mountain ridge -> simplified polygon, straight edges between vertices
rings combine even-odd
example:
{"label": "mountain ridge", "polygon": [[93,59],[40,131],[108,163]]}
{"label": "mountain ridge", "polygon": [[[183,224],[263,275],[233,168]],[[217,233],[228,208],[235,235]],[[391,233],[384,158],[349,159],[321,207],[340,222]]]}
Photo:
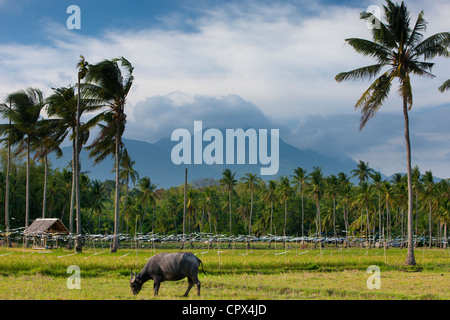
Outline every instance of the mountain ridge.
{"label": "mountain ridge", "polygon": [[[295,168],[300,167],[306,169],[308,174],[315,167],[321,167],[324,175],[336,174],[341,171],[348,174],[356,167],[357,163],[350,158],[334,159],[309,149],[301,150],[279,139],[279,169],[277,174],[272,176],[259,175],[261,164],[252,165],[248,164],[236,165],[218,164],[208,165],[204,164],[200,165],[174,165],[171,159],[171,150],[178,142],[165,138],[153,143],[131,139],[122,139],[131,158],[135,163],[134,168],[139,174],[140,178],[147,176],[151,178],[152,182],[163,188],[178,186],[184,183],[184,170],[188,167],[188,181],[192,182],[201,178],[213,178],[217,180],[221,178],[222,171],[226,168],[235,171],[238,179],[248,172],[257,174],[264,180],[274,180],[282,176],[291,176]],[[108,157],[101,163],[94,165],[94,161],[88,157],[88,151],[83,149],[80,155],[81,171],[89,171],[90,179],[107,180],[114,180],[115,176],[112,172],[114,165],[113,157]],[[53,155],[49,158],[54,168],[65,168],[72,159],[72,147],[63,147],[63,155],[59,160]]]}

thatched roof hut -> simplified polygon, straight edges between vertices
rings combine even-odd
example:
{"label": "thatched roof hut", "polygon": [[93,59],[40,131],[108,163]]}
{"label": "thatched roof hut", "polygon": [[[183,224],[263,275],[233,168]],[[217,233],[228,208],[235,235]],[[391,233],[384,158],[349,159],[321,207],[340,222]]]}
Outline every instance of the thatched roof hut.
{"label": "thatched roof hut", "polygon": [[60,219],[54,218],[47,218],[43,219],[37,219],[29,226],[28,226],[24,232],[25,235],[42,235],[46,234],[59,235],[69,234],[69,231],[61,221]]}

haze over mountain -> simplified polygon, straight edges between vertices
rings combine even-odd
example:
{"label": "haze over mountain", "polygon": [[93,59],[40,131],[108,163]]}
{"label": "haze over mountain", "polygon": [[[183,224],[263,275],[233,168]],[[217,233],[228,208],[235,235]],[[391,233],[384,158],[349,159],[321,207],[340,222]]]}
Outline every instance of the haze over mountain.
{"label": "haze over mountain", "polygon": [[[169,139],[162,139],[154,144],[136,140],[124,139],[124,143],[130,156],[135,163],[134,168],[141,178],[147,176],[161,188],[167,188],[184,184],[184,170],[188,167],[188,181],[192,182],[201,178],[213,178],[217,180],[221,178],[222,172],[225,168],[230,168],[233,172],[236,171],[236,179],[240,178],[246,173],[256,173],[265,180],[277,179],[281,176],[291,176],[295,168],[301,167],[311,172],[314,166],[321,167],[324,175],[336,174],[341,171],[347,173],[356,168],[356,163],[350,158],[334,159],[310,150],[301,150],[286,143],[280,138],[279,145],[279,172],[273,176],[260,176],[261,164],[249,165],[247,156],[246,164],[242,165],[209,165],[205,164],[199,165],[174,165],[171,159],[172,148],[179,142],[174,142]],[[80,158],[82,171],[89,171],[89,179],[98,179],[103,181],[109,179],[114,181],[115,175],[111,172],[115,162],[110,157],[94,167],[93,160],[88,158],[88,151],[82,150]],[[50,159],[54,168],[65,168],[72,159],[72,147],[63,148],[64,156],[57,160],[53,154]]]}

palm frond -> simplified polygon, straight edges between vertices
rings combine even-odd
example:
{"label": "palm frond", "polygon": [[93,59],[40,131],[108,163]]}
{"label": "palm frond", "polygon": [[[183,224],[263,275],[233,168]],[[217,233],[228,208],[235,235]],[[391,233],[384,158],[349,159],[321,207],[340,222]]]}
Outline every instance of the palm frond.
{"label": "palm frond", "polygon": [[391,55],[391,51],[387,48],[382,45],[369,40],[362,39],[356,38],[351,38],[344,40],[355,49],[355,51],[365,56],[368,56],[376,58],[380,64],[389,62]]}
{"label": "palm frond", "polygon": [[450,54],[448,50],[448,47],[450,43],[450,32],[444,32],[442,33],[438,33],[424,40],[420,43],[414,48],[414,57],[418,57],[423,56],[425,60],[431,59],[437,56],[450,57]]}
{"label": "palm frond", "polygon": [[336,82],[341,82],[350,80],[369,79],[370,79],[376,76],[385,65],[383,64],[377,64],[373,65],[367,66],[360,68],[347,72],[339,73],[335,78]]}
{"label": "palm frond", "polygon": [[361,108],[360,130],[362,130],[368,121],[376,114],[378,110],[382,105],[384,101],[389,95],[393,79],[392,71],[388,71],[380,77],[366,90],[356,104],[355,108]]}
{"label": "palm frond", "polygon": [[450,90],[450,79],[446,81],[446,83],[445,81],[443,85],[438,88],[440,90],[438,91],[445,92],[446,90]]}

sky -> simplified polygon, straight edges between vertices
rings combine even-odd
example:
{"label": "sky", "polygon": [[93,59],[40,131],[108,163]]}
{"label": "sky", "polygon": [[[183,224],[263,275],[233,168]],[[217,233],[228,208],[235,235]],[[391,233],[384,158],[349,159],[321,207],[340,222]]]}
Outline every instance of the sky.
{"label": "sky", "polygon": [[[362,160],[386,175],[406,171],[403,113],[400,100],[393,89],[389,98],[363,131],[359,131],[359,114],[353,107],[370,82],[336,83],[335,74],[373,63],[370,58],[361,57],[345,44],[345,38],[354,37],[370,39],[371,34],[364,21],[359,19],[359,13],[372,5],[381,7],[385,1],[375,0],[364,1],[242,0],[237,1],[215,0],[154,0],[142,1],[98,0],[94,1],[78,0],[0,0],[0,100],[15,91],[29,87],[40,88],[47,97],[53,88],[71,85],[76,82],[76,65],[81,54],[91,63],[123,56],[133,64],[135,80],[127,102],[126,110],[128,119],[124,137],[151,142],[170,137],[172,131],[178,128],[193,130],[193,120],[201,120],[206,128],[279,128],[281,139],[301,149],[309,149],[334,157],[351,157],[356,161]],[[412,78],[414,105],[410,113],[411,123],[412,161],[421,171],[432,170],[434,176],[450,178],[450,92],[441,93],[436,89],[450,77],[450,59],[435,58],[434,79]],[[450,3],[446,0],[406,1],[414,22],[422,9],[429,24],[424,37],[449,30]],[[81,12],[81,29],[68,29],[66,23],[72,14],[66,11],[70,5],[77,5]]]}

